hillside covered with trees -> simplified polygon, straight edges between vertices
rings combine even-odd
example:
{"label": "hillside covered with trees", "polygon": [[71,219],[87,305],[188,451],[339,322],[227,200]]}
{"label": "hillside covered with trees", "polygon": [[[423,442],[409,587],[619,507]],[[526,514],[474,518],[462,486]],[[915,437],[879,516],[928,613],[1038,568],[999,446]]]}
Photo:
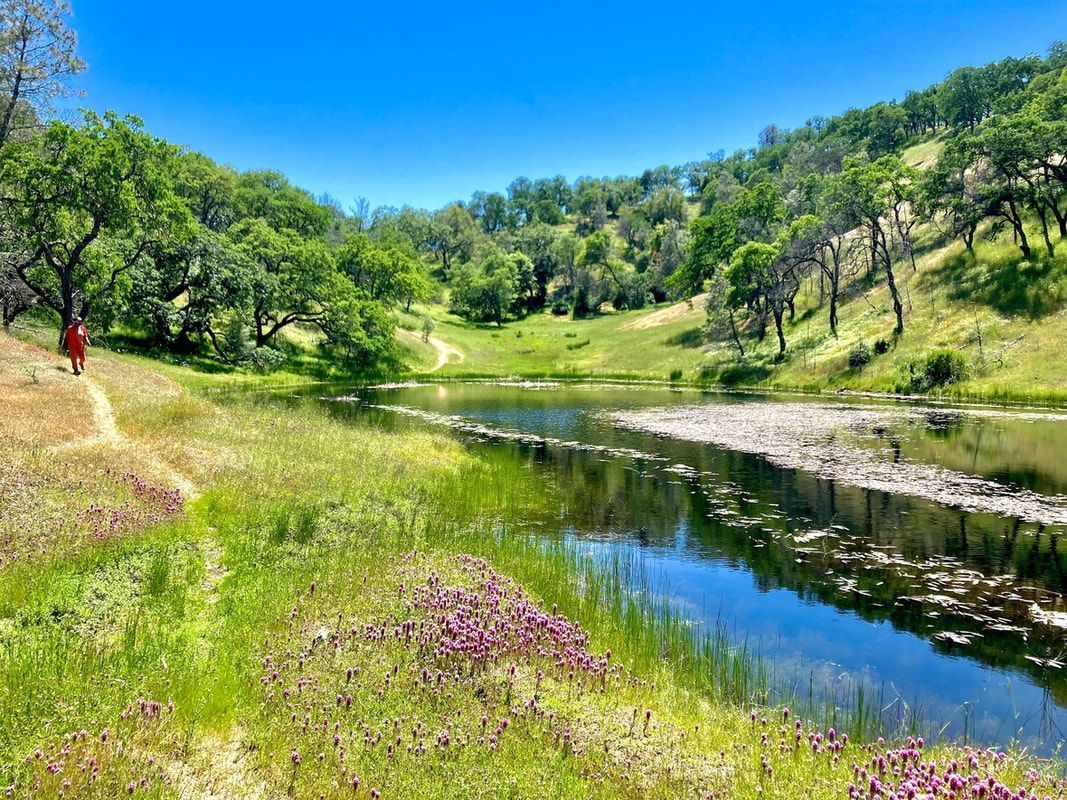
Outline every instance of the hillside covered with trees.
{"label": "hillside covered with trees", "polygon": [[[698,339],[731,348],[740,364],[769,339],[779,362],[789,357],[791,321],[817,318],[831,337],[839,336],[841,305],[875,287],[886,288],[893,319],[882,335],[849,353],[849,367],[860,368],[907,336],[913,300],[901,283],[923,253],[961,241],[965,259],[979,259],[975,245],[1011,242],[1015,258],[996,279],[1025,299],[1030,281],[1041,280],[1041,301],[1015,309],[1035,320],[1063,304],[1067,269],[1057,248],[1067,229],[1067,46],[1056,42],[1045,56],[1010,57],[981,67],[960,67],[934,86],[787,130],[768,124],[752,149],[618,177],[517,178],[503,191],[481,191],[438,210],[344,205],[295,187],[278,171],[241,172],[151,135],[133,115],[87,113],[76,123],[50,119],[54,100],[69,92],[69,79],[83,68],[64,4],[4,3],[0,60],[0,206],[2,210],[0,296],[5,326],[27,313],[63,326],[74,316],[158,350],[271,369],[284,363],[298,345],[353,373],[400,363],[405,358],[394,337],[399,310],[446,308],[471,324],[496,326],[539,313],[582,319],[701,296],[707,314]],[[959,353],[943,352],[931,373],[918,376],[914,388],[955,380],[966,367]]]}

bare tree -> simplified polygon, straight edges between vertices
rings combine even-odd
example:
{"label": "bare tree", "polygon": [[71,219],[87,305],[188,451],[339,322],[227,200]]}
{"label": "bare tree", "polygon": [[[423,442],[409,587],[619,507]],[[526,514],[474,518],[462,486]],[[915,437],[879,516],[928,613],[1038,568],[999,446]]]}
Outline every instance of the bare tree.
{"label": "bare tree", "polygon": [[23,128],[36,126],[40,118],[48,112],[52,101],[70,94],[68,80],[84,69],[84,64],[76,54],[76,33],[65,24],[71,8],[65,0],[0,0],[0,146]]}

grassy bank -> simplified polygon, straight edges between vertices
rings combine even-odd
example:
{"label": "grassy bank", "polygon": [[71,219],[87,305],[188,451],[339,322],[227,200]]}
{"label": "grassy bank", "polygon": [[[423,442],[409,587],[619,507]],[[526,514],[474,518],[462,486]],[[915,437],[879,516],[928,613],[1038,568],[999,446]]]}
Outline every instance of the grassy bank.
{"label": "grassy bank", "polygon": [[127,356],[92,358],[87,375],[104,400],[61,370],[46,351],[5,337],[0,340],[0,379],[4,393],[2,455],[4,559],[0,568],[0,778],[16,797],[149,797],[754,797],[849,796],[849,783],[899,783],[906,778],[881,769],[883,756],[916,781],[929,781],[928,762],[938,777],[970,788],[989,778],[1044,796],[1064,792],[1051,776],[1059,765],[908,742],[860,748],[864,720],[799,721],[780,708],[764,707],[768,688],[756,659],[715,637],[698,638],[660,602],[641,592],[636,565],[592,560],[564,543],[531,539],[521,531],[550,508],[551,492],[514,461],[476,459],[446,436],[413,431],[391,432],[337,421],[318,408],[253,392],[224,392],[229,379]]}

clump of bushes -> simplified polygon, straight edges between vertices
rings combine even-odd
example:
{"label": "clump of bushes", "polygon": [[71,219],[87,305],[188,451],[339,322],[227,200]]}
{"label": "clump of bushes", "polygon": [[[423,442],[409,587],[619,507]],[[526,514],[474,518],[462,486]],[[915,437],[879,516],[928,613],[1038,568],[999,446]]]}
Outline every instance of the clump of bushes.
{"label": "clump of bushes", "polygon": [[566,350],[576,350],[584,347],[590,344],[590,339],[585,339],[585,340],[573,342],[566,345]]}
{"label": "clump of bushes", "polygon": [[861,369],[871,362],[871,349],[866,343],[860,342],[851,349],[848,355],[848,364],[851,369]]}
{"label": "clump of bushes", "polygon": [[671,383],[675,383],[681,380],[684,372],[680,369],[673,369],[669,374],[669,380]]}
{"label": "clump of bushes", "polygon": [[890,348],[890,343],[882,337],[875,342],[874,349],[874,353],[878,355],[882,355],[888,352]]}
{"label": "clump of bushes", "polygon": [[957,351],[949,349],[939,349],[928,354],[923,365],[922,382],[925,389],[952,384],[963,380],[966,374],[967,363],[965,357]]}
{"label": "clump of bushes", "polygon": [[253,366],[258,370],[262,372],[269,372],[278,368],[284,364],[286,360],[286,356],[278,350],[269,346],[264,345],[253,349],[249,354],[248,359]]}
{"label": "clump of bushes", "polygon": [[565,300],[561,298],[557,298],[551,305],[551,313],[556,316],[565,316],[570,312],[570,308]]}

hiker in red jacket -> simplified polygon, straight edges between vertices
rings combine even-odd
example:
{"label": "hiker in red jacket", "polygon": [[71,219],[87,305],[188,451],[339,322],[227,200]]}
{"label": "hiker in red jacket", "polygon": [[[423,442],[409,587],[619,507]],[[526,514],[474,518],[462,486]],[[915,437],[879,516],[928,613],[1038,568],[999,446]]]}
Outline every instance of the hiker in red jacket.
{"label": "hiker in red jacket", "polygon": [[65,341],[70,358],[74,375],[80,375],[85,366],[85,347],[90,344],[89,338],[80,316],[75,316],[71,325],[65,329]]}

